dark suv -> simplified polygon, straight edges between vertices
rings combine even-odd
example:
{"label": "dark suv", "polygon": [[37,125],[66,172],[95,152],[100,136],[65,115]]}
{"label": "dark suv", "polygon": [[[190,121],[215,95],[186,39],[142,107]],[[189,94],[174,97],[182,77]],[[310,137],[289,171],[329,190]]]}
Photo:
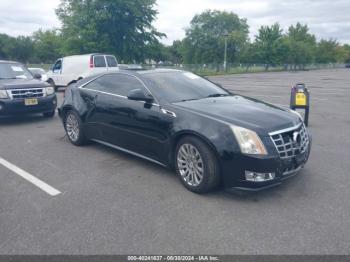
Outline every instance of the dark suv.
{"label": "dark suv", "polygon": [[39,80],[41,76],[37,74],[33,75],[25,66],[18,62],[4,61],[0,61],[0,116],[29,114],[36,113],[41,113],[46,117],[53,117],[57,106],[57,100],[54,88],[47,83],[42,82]]}

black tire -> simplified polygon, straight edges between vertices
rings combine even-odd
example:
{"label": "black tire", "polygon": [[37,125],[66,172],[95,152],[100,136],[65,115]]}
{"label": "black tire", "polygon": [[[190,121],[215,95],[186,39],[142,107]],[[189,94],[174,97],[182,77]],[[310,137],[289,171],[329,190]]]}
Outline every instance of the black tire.
{"label": "black tire", "polygon": [[51,118],[55,116],[55,110],[51,111],[53,112],[47,112],[43,113],[43,116],[46,118]]}
{"label": "black tire", "polygon": [[[183,185],[189,190],[195,193],[202,194],[207,193],[215,189],[219,185],[220,179],[220,170],[218,161],[215,155],[209,146],[200,139],[192,136],[186,136],[179,141],[176,147],[175,154],[174,153],[175,161],[175,168],[179,178]],[[199,153],[202,161],[202,170],[203,168],[202,178],[201,182],[197,185],[193,186],[181,175],[180,168],[178,162],[179,151],[183,145],[190,145],[196,149]]]}
{"label": "black tire", "polygon": [[[70,110],[65,114],[64,119],[64,127],[68,138],[71,143],[77,146],[85,145],[87,142],[87,140],[84,134],[83,126],[82,121],[80,117],[77,112],[73,110]],[[71,120],[69,118],[71,117],[77,120],[77,131],[76,137],[68,133],[71,128],[68,126]]]}

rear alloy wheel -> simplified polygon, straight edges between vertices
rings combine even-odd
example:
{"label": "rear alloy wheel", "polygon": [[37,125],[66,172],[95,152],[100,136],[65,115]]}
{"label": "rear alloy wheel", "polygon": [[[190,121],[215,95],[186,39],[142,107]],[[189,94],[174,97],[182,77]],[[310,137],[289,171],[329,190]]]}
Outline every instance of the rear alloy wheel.
{"label": "rear alloy wheel", "polygon": [[175,159],[175,165],[177,173],[181,181],[187,189],[193,192],[198,193],[204,193],[208,192],[212,190],[218,185],[220,176],[219,172],[219,168],[216,157],[208,146],[203,142],[201,140],[194,137],[186,137],[181,139],[177,146],[176,150]]}
{"label": "rear alloy wheel", "polygon": [[69,140],[75,145],[82,145],[86,143],[86,140],[83,131],[82,126],[82,122],[79,116],[76,112],[71,110],[70,112],[69,110],[65,116],[65,121],[64,121],[66,133],[68,137]]}
{"label": "rear alloy wheel", "polygon": [[43,113],[43,116],[47,118],[51,118],[54,117],[55,113],[55,110],[51,111],[53,112],[47,112]]}

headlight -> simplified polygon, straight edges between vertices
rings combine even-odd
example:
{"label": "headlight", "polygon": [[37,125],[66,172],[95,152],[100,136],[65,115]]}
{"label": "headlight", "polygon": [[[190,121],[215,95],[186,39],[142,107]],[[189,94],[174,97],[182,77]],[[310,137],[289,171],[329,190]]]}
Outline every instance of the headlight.
{"label": "headlight", "polygon": [[260,138],[254,131],[243,128],[242,127],[230,126],[237,140],[240,147],[242,153],[247,154],[267,155],[267,152],[265,147]]}
{"label": "headlight", "polygon": [[9,98],[6,90],[0,90],[0,99],[5,99]]}
{"label": "headlight", "polygon": [[55,93],[54,87],[49,86],[51,87],[46,87],[46,95],[51,95]]}

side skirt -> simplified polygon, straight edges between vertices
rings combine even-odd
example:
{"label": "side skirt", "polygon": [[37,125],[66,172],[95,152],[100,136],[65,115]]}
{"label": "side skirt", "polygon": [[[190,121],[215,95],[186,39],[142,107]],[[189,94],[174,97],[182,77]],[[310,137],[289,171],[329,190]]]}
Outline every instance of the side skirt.
{"label": "side skirt", "polygon": [[168,167],[168,166],[158,161],[143,155],[129,150],[123,148],[100,140],[94,139],[92,139],[90,140],[100,144],[113,148],[118,150],[135,156],[149,161],[162,166],[164,167]]}

